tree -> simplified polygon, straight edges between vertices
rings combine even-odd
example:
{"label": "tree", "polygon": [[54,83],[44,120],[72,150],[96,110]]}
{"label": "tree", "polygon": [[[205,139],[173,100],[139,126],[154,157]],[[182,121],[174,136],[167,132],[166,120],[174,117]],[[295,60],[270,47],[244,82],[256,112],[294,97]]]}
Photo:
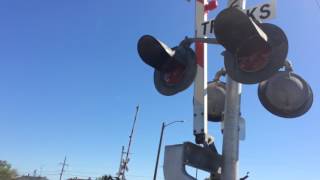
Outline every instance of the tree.
{"label": "tree", "polygon": [[118,180],[118,178],[114,178],[110,175],[105,175],[96,179],[99,180]]}
{"label": "tree", "polygon": [[17,171],[14,169],[12,169],[10,164],[6,161],[4,161],[0,160],[0,179],[3,180],[13,180],[17,175]]}

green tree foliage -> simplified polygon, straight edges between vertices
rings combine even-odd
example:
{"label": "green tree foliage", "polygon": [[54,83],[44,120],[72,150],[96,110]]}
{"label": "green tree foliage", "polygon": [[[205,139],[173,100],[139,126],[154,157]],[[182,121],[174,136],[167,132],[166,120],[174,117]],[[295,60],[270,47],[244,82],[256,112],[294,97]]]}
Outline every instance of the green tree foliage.
{"label": "green tree foliage", "polygon": [[0,180],[12,180],[17,177],[17,172],[14,168],[13,170],[11,166],[7,161],[4,161],[0,160]]}

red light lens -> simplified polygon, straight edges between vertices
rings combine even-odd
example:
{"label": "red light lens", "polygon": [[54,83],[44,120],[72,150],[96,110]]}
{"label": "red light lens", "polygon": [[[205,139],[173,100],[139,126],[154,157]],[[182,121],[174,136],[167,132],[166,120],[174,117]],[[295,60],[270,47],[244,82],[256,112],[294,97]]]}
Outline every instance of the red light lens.
{"label": "red light lens", "polygon": [[265,68],[269,61],[268,58],[271,52],[271,48],[267,47],[264,48],[249,55],[240,57],[237,58],[239,67],[242,71],[249,72],[256,72],[261,70],[264,68]]}
{"label": "red light lens", "polygon": [[164,81],[165,81],[169,84],[175,84],[181,81],[184,75],[185,70],[185,66],[184,66],[180,64],[176,63],[172,69],[171,67],[171,70],[164,73]]}

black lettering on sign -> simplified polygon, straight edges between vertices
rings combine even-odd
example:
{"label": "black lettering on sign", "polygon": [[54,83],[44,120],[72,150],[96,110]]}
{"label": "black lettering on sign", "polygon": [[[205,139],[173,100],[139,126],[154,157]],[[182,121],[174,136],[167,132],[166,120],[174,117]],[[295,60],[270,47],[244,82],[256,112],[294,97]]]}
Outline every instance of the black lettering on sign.
{"label": "black lettering on sign", "polygon": [[210,25],[210,33],[213,33],[214,27],[214,20],[211,20]]}
{"label": "black lettering on sign", "polygon": [[239,6],[238,1],[240,0],[234,0],[230,5],[230,7],[239,8]]}
{"label": "black lettering on sign", "polygon": [[252,18],[253,19],[257,19],[254,17],[254,13],[257,8],[256,6],[255,8],[246,10],[247,17],[248,16]]}
{"label": "black lettering on sign", "polygon": [[[269,18],[271,14],[271,10],[268,8],[270,8],[270,4],[265,4],[261,6],[260,9],[261,14],[260,17],[259,15],[260,19],[265,19]],[[262,14],[263,13],[265,14]]]}
{"label": "black lettering on sign", "polygon": [[209,23],[209,21],[205,21],[207,22],[203,22],[201,25],[203,26],[203,35],[206,35],[207,26]]}

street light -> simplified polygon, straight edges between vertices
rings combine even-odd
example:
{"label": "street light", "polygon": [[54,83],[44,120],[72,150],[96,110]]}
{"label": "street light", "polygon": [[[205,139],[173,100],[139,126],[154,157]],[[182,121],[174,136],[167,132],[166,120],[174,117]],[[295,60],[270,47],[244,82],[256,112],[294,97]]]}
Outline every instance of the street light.
{"label": "street light", "polygon": [[173,124],[178,122],[182,123],[185,122],[181,120],[179,121],[174,121],[167,124],[166,125],[164,121],[162,124],[160,138],[158,148],[157,157],[155,167],[154,175],[153,180],[156,180],[158,166],[159,158],[160,153],[161,149],[163,134],[165,127],[167,127]]}

